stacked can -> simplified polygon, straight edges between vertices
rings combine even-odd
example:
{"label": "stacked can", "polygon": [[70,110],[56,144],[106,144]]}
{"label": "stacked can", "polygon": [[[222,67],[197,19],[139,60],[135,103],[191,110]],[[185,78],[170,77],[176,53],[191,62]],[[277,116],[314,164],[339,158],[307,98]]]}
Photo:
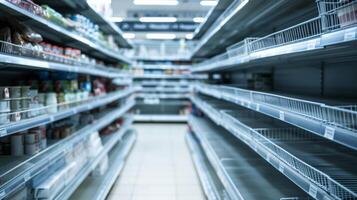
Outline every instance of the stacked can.
{"label": "stacked can", "polygon": [[27,134],[25,136],[25,151],[26,155],[33,155],[37,153],[42,149],[46,148],[47,147],[46,132],[46,128],[42,126],[40,127],[34,128],[29,130]]}
{"label": "stacked can", "polygon": [[23,156],[24,154],[24,136],[26,133],[26,131],[18,133],[17,134],[11,135],[11,155],[14,156]]}
{"label": "stacked can", "polygon": [[10,89],[10,99],[11,117],[10,121],[20,121],[21,119],[25,119],[29,117],[28,112],[31,98],[29,96],[30,87],[28,86],[15,86],[13,87],[9,87]]}
{"label": "stacked can", "polygon": [[10,122],[10,114],[11,110],[10,105],[10,91],[9,87],[0,87],[0,125],[2,125]]}

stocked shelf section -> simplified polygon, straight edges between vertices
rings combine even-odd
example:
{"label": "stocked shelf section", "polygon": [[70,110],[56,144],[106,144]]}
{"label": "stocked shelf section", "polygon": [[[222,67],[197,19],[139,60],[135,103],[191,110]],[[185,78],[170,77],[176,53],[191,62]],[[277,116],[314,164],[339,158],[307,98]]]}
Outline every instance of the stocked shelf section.
{"label": "stocked shelf section", "polygon": [[330,140],[356,150],[357,148],[357,133],[356,135],[357,114],[355,106],[332,106],[322,103],[279,95],[242,89],[233,87],[202,84],[200,85],[196,85],[196,90],[204,94],[231,102],[233,103],[264,114],[299,127]]}
{"label": "stocked shelf section", "polygon": [[227,102],[217,100],[211,97],[196,96],[191,99],[208,117],[218,125],[224,128],[234,136],[249,147],[274,167],[279,172],[287,177],[314,199],[353,199],[357,198],[356,189],[356,172],[353,167],[357,153],[344,146],[339,145],[328,139],[316,136],[310,132],[295,127],[281,121],[258,113],[249,109]]}
{"label": "stocked shelf section", "polygon": [[171,75],[167,74],[144,74],[142,75],[134,75],[134,78],[137,79],[207,79],[207,75],[196,75],[186,74],[188,75],[182,74],[175,74]]}
{"label": "stocked shelf section", "polygon": [[[91,194],[93,195],[93,192],[97,192],[91,188],[86,188],[80,187],[82,183],[85,185],[84,181],[89,178],[89,179],[92,177],[88,177],[90,174],[103,160],[113,149],[117,145],[122,146],[121,153],[126,157],[134,143],[135,139],[135,133],[128,131],[128,127],[123,126],[118,132],[114,133],[110,136],[108,136],[102,140],[103,142],[103,150],[99,152],[97,156],[91,161],[89,161],[89,164],[80,171],[79,175],[69,183],[67,185],[64,189],[55,199],[61,199],[66,200],[71,198],[76,199],[76,195],[85,196]],[[106,191],[96,193],[91,198],[95,197],[99,199],[105,199],[112,185],[102,185],[106,182],[100,182],[99,184],[106,189]],[[124,134],[130,134],[127,138],[123,140],[123,144],[117,144],[124,136]],[[111,174],[103,177],[109,178],[110,175],[112,179],[115,178],[115,174]],[[123,166],[123,157],[118,157],[121,158],[121,163]],[[85,192],[82,192],[82,189],[85,189]],[[112,184],[115,180],[111,180]],[[100,187],[95,189],[101,189]],[[76,194],[72,193],[76,192]]]}
{"label": "stocked shelf section", "polygon": [[130,152],[130,151],[134,144],[136,136],[135,132],[131,131],[125,134],[122,140],[115,146],[114,146],[109,155],[109,164],[108,162],[109,167],[108,171],[103,175],[99,176],[91,176],[86,178],[86,179],[80,186],[76,191],[70,198],[74,200],[82,199],[104,200],[108,194],[111,188],[122,170],[125,163],[126,158]]}
{"label": "stocked shelf section", "polygon": [[60,10],[60,11],[77,13],[81,14],[89,19],[94,23],[98,25],[101,30],[106,34],[114,36],[114,37],[116,41],[119,45],[120,46],[124,48],[132,48],[132,46],[129,41],[128,41],[123,37],[122,32],[119,27],[112,22],[111,22],[99,13],[94,10],[91,5],[90,6],[86,0],[73,1],[67,0],[60,1],[62,2],[47,0],[39,0],[35,2],[40,2],[41,4],[50,5],[50,6]]}
{"label": "stocked shelf section", "polygon": [[[202,148],[204,156],[208,159],[210,164],[213,168],[217,175],[219,180],[224,187],[224,190],[229,199],[291,199],[303,199],[308,196],[297,186],[293,184],[290,180],[279,173],[279,171],[275,170],[254,152],[239,141],[232,139],[232,136],[228,132],[214,124],[207,119],[191,116],[190,115],[189,122],[193,132],[192,134],[197,138],[197,144]],[[219,198],[223,199],[227,198]]]}
{"label": "stocked shelf section", "polygon": [[345,45],[348,43],[354,43],[356,40],[356,20],[355,13],[357,1],[347,1],[343,2],[335,1],[322,1],[317,1],[320,13],[319,16],[277,32],[261,37],[249,37],[229,47],[225,52],[194,66],[193,72],[215,71],[229,69],[243,69],[252,66],[263,66],[267,63],[290,59],[296,57],[302,60],[323,59],[328,59],[332,53],[337,57],[353,56],[356,52],[352,45]]}
{"label": "stocked shelf section", "polygon": [[[0,9],[2,13],[8,16],[12,16],[21,21],[25,21],[27,25],[30,25],[31,27],[45,38],[55,42],[73,47],[81,50],[87,54],[103,60],[109,62],[116,63],[118,62],[131,63],[131,61],[123,55],[123,52],[118,51],[110,49],[105,46],[98,41],[93,40],[95,39],[85,37],[78,33],[74,31],[69,30],[42,17],[20,7],[5,0],[0,0]],[[38,10],[39,6],[30,4],[28,7],[34,10]]]}
{"label": "stocked shelf section", "polygon": [[[10,198],[12,195],[26,191],[26,187],[31,185],[39,188],[33,195],[37,196],[40,195],[51,196],[55,199],[67,199],[74,191],[78,186],[95,167],[100,161],[101,156],[95,156],[85,162],[84,160],[87,156],[81,154],[85,151],[81,148],[89,139],[92,143],[93,138],[98,137],[98,131],[106,127],[115,120],[122,117],[134,106],[135,102],[132,98],[129,98],[122,103],[120,107],[110,109],[105,112],[100,113],[97,117],[95,123],[89,124],[81,128],[71,135],[61,140],[51,143],[48,147],[36,154],[28,157],[11,157],[10,163],[2,163],[1,174],[0,199]],[[132,122],[132,117],[128,116],[123,118],[124,120],[123,124],[117,133],[103,139],[106,144],[101,151],[97,149],[98,155],[102,155],[108,152],[129,128]],[[59,167],[61,167],[64,159],[75,159],[67,166],[59,170],[63,171],[67,171],[67,175],[60,176],[59,182],[52,187],[43,186],[44,190],[40,189],[43,181],[51,181],[50,174]],[[72,166],[84,162],[88,163],[79,173],[73,174]],[[14,159],[19,159],[19,162],[14,162]]]}
{"label": "stocked shelf section", "polygon": [[[126,97],[130,95],[134,92],[134,88],[129,88],[122,91],[119,91],[96,97],[93,97],[86,100],[78,101],[73,101],[73,102],[47,106],[43,108],[21,111],[21,112],[5,114],[1,114],[1,118],[8,118],[14,115],[22,115],[26,114],[30,116],[34,113],[44,113],[35,117],[5,124],[0,126],[0,137],[2,137],[43,125],[51,123],[68,117],[76,114],[94,109],[98,107],[103,106],[120,99]],[[57,112],[52,112],[55,110]]]}
{"label": "stocked shelf section", "polygon": [[188,65],[183,65],[165,64],[152,64],[138,63],[134,63],[132,66],[132,68],[136,69],[151,70],[189,70],[193,67],[192,66]]}
{"label": "stocked shelf section", "polygon": [[[0,42],[0,46],[1,45],[17,51],[9,52],[0,50],[0,64],[10,69],[29,69],[34,70],[57,71],[70,72],[88,75],[97,76],[108,78],[130,77],[130,73],[111,67],[106,67],[103,65],[99,65],[91,63],[83,62],[63,56],[59,56],[41,51],[38,51],[24,47],[8,43]],[[17,52],[23,52],[20,54]]]}

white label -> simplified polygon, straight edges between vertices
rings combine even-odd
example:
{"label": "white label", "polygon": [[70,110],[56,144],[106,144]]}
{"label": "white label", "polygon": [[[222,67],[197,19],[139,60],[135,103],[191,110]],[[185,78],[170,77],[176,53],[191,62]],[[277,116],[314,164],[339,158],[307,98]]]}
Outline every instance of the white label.
{"label": "white label", "polygon": [[242,101],[241,100],[241,105],[244,106],[244,102]]}
{"label": "white label", "polygon": [[307,44],[307,50],[311,50],[316,48],[316,40],[314,40],[310,42]]}
{"label": "white label", "polygon": [[258,149],[258,146],[256,142],[254,142],[253,145],[254,152],[255,150],[257,153]]}
{"label": "white label", "polygon": [[283,173],[284,171],[284,166],[282,162],[280,160],[279,165],[279,171]]}
{"label": "white label", "polygon": [[15,115],[15,121],[20,121],[21,120],[21,116],[20,112],[16,112]]}
{"label": "white label", "polygon": [[348,41],[353,40],[355,39],[356,33],[354,32],[348,32],[346,33],[345,33],[344,37],[344,41]]}
{"label": "white label", "polygon": [[314,198],[316,198],[317,194],[317,187],[316,187],[312,185],[310,185],[309,188],[309,194]]}
{"label": "white label", "polygon": [[3,128],[1,129],[0,130],[0,137],[8,135],[7,134],[7,129]]}
{"label": "white label", "polygon": [[30,173],[28,173],[24,175],[24,180],[25,182],[29,181],[31,177]]}
{"label": "white label", "polygon": [[259,113],[260,109],[260,104],[257,104],[256,107],[256,111],[258,111]]}
{"label": "white label", "polygon": [[55,120],[54,116],[50,116],[50,121],[52,122],[56,121]]}
{"label": "white label", "polygon": [[285,113],[282,111],[280,111],[279,114],[279,119],[284,121],[285,119]]}
{"label": "white label", "polygon": [[333,140],[334,139],[335,129],[331,127],[326,127],[325,130],[324,137],[328,139]]}

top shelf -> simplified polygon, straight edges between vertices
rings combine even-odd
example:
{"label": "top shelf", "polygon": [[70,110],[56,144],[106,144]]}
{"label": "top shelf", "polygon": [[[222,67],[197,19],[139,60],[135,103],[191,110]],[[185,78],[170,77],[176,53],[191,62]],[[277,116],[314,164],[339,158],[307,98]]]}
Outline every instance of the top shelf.
{"label": "top shelf", "polygon": [[129,59],[122,55],[124,53],[118,52],[114,52],[91,40],[81,36],[75,32],[72,32],[45,19],[41,17],[35,15],[5,0],[0,0],[0,11],[5,14],[16,18],[22,21],[26,21],[27,25],[28,25],[45,38],[55,42],[63,44],[71,47],[80,49],[87,54],[105,61],[113,63],[122,62],[130,64],[131,62]]}
{"label": "top shelf", "polygon": [[234,0],[220,0],[217,5],[210,10],[204,23],[201,23],[194,33],[194,39],[200,39],[207,31],[211,26],[219,17],[224,11],[233,1]]}
{"label": "top shelf", "polygon": [[91,7],[86,0],[76,0],[78,1],[64,0],[57,1],[49,0],[38,0],[35,2],[40,2],[41,4],[45,4],[55,8],[59,10],[63,10],[66,12],[72,11],[81,14],[86,17],[90,19],[93,23],[97,24],[103,32],[109,35],[113,35],[115,38],[115,40],[120,47],[125,48],[132,48],[132,44],[127,40],[123,37],[122,32],[118,26],[112,22],[111,22],[104,17],[102,16]]}
{"label": "top shelf", "polygon": [[274,30],[284,28],[289,25],[298,23],[307,19],[311,18],[317,14],[317,8],[314,1],[291,1],[287,0],[275,1],[256,0],[252,1],[246,0],[234,0],[227,8],[208,29],[198,43],[192,54],[192,58],[205,58],[214,56],[224,51],[229,46],[246,37],[255,37],[268,34]]}

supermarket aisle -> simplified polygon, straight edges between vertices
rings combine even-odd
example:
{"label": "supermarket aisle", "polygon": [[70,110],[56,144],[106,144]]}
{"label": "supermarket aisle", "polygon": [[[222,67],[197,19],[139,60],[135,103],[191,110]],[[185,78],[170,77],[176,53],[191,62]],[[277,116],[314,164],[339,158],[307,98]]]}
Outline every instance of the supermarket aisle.
{"label": "supermarket aisle", "polygon": [[202,192],[198,178],[191,159],[190,154],[185,142],[184,136],[187,130],[187,126],[183,124],[138,124],[134,126],[138,132],[138,140],[129,158],[125,167],[116,183],[113,187],[107,199],[110,200],[203,200],[204,196]]}

